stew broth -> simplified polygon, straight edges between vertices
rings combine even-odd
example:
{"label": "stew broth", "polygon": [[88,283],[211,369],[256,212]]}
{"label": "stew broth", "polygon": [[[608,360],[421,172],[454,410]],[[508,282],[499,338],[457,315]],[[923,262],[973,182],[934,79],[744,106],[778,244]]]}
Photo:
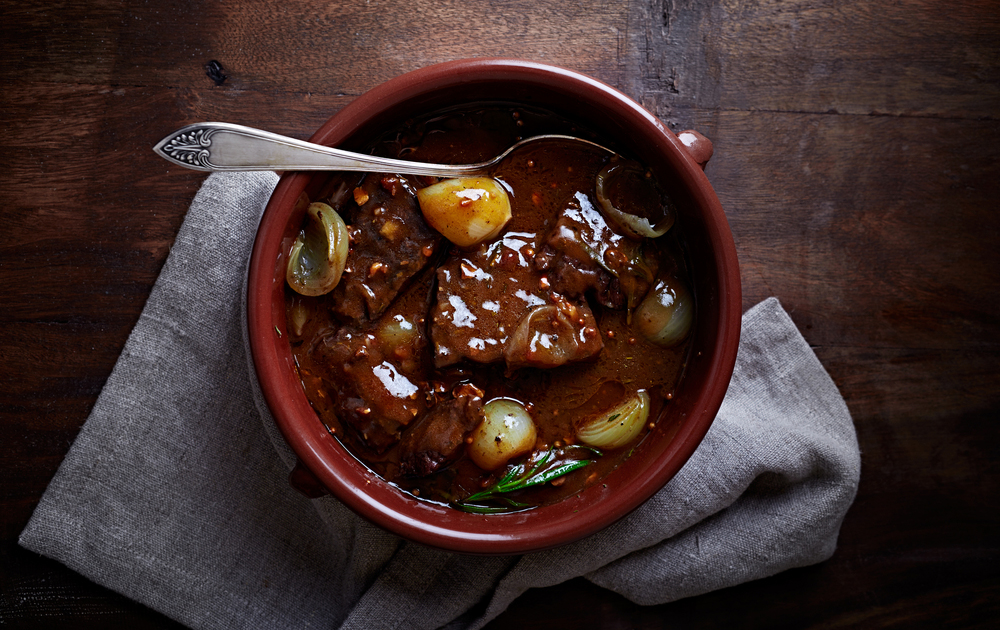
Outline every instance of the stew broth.
{"label": "stew broth", "polygon": [[[512,218],[497,238],[465,250],[451,245],[424,222],[415,193],[434,179],[395,175],[333,173],[315,200],[328,204],[343,218],[350,236],[350,251],[340,283],[326,295],[304,296],[286,287],[289,340],[307,397],[326,427],[354,456],[387,481],[418,498],[486,512],[525,509],[558,501],[598,482],[624,461],[650,430],[668,430],[671,400],[684,369],[691,335],[666,346],[652,342],[637,328],[639,304],[665,282],[686,285],[689,279],[676,226],[658,238],[631,239],[603,215],[594,182],[618,158],[600,149],[549,141],[517,150],[492,173],[509,193]],[[427,162],[470,163],[487,160],[522,138],[551,133],[589,136],[565,119],[548,112],[502,104],[481,104],[412,121],[377,140],[370,149],[375,154]],[[468,455],[473,433],[483,420],[483,405],[497,398],[517,400],[529,414],[536,431],[532,450],[493,470],[484,470]],[[614,448],[585,448],[578,437],[582,419],[615,416],[616,406],[639,392],[648,397],[648,415],[637,437]],[[520,463],[525,476],[538,463],[573,470],[538,485],[470,502],[469,497],[494,485]],[[648,173],[647,181],[616,186],[615,196],[639,204],[668,203]],[[549,319],[524,325],[532,313]],[[628,209],[637,214],[661,209]]]}

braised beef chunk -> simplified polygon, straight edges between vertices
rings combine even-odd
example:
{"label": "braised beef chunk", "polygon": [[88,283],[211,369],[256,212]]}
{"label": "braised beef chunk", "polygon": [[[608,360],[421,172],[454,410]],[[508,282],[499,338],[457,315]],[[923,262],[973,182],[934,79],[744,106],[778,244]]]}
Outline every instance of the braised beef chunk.
{"label": "braised beef chunk", "polygon": [[359,439],[367,446],[377,452],[381,452],[399,440],[399,432],[425,410],[427,393],[420,368],[398,359],[393,351],[386,351],[377,334],[372,332],[351,332],[341,329],[317,345],[314,350],[315,359],[327,368],[324,378],[327,389],[333,393],[335,414],[355,430]]}
{"label": "braised beef chunk", "polygon": [[613,309],[634,308],[649,289],[657,271],[657,260],[646,251],[651,246],[624,237],[615,232],[585,194],[578,192],[567,204],[534,261],[537,268],[548,273],[548,279],[554,291],[579,299],[590,291],[599,303]]}
{"label": "braised beef chunk", "polygon": [[400,445],[400,473],[407,476],[425,476],[431,474],[452,461],[458,456],[466,435],[478,426],[483,421],[482,400],[483,391],[466,383],[456,390],[454,398],[440,402],[431,409],[429,413],[407,431]]}
{"label": "braised beef chunk", "polygon": [[414,281],[407,290],[380,319],[361,328],[344,326],[327,335],[312,347],[310,354],[313,371],[320,375],[333,403],[333,411],[340,420],[354,429],[357,439],[371,450],[382,452],[399,440],[399,431],[425,412],[429,393],[428,376],[429,351],[424,321],[433,279],[433,273],[429,270]]}
{"label": "braised beef chunk", "polygon": [[374,320],[380,316],[410,279],[424,268],[441,243],[441,236],[424,222],[417,203],[414,188],[405,178],[393,175],[369,174],[353,192],[353,201],[347,200],[344,205],[356,209],[343,218],[349,223],[351,243],[344,274],[339,284],[329,296],[331,310],[342,320],[349,321]]}
{"label": "braised beef chunk", "polygon": [[522,366],[551,367],[593,358],[603,347],[597,324],[589,307],[583,299],[571,300],[551,290],[548,277],[533,264],[537,237],[532,233],[508,232],[504,237],[473,252],[454,252],[449,260],[439,268],[437,298],[432,312],[431,335],[433,340],[436,367],[444,367],[466,359],[480,364],[506,361],[509,369]]}
{"label": "braised beef chunk", "polygon": [[454,251],[437,272],[438,284],[436,302],[432,311],[431,329],[436,367],[444,367],[466,359],[480,364],[503,361],[504,345],[521,319],[531,308],[549,303],[541,273],[530,263],[536,249],[536,235],[528,233],[509,232],[500,239],[473,252]]}

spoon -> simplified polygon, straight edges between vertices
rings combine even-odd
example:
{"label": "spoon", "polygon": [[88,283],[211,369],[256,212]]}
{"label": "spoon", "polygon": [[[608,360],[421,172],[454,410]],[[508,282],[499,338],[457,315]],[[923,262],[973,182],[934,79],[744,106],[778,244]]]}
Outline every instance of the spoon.
{"label": "spoon", "polygon": [[550,134],[531,137],[518,142],[493,159],[481,163],[465,165],[448,165],[424,163],[365,155],[319,145],[269,132],[235,124],[214,122],[203,122],[184,127],[172,133],[155,145],[154,151],[172,163],[191,169],[203,171],[253,171],[257,170],[296,171],[352,171],[407,174],[453,178],[487,173],[515,149],[529,142],[554,139],[584,143],[614,153],[601,145],[572,136]]}

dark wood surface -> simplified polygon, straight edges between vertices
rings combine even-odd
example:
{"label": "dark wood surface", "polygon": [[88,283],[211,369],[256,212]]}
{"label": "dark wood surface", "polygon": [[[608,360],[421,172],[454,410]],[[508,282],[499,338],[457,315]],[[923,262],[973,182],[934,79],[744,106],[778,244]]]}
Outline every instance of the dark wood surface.
{"label": "dark wood surface", "polygon": [[[993,627],[1000,615],[1000,447],[1000,1],[636,0],[629,2],[374,0],[331,2],[132,0],[3,2],[0,23],[0,402],[0,626],[171,628],[177,624],[16,545],[16,540],[102,388],[150,291],[203,174],[171,167],[149,150],[166,132],[195,121],[226,119],[304,138],[347,102],[384,80],[437,61],[487,55],[535,59],[591,74],[631,95],[675,129],[696,128],[715,141],[715,155],[706,171],[728,213],[741,261],[745,307],[777,295],[842,391],[856,424],[864,462],[860,488],[831,561],[672,604],[644,608],[580,580],[524,594],[490,628]],[[218,85],[204,69],[209,60],[220,61],[225,79]]]}

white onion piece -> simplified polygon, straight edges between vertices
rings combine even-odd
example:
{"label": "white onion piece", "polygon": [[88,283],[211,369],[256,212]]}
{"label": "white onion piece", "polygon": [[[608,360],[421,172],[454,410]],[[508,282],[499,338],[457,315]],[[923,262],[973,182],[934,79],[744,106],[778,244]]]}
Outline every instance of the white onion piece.
{"label": "white onion piece", "polygon": [[634,326],[645,339],[662,347],[674,346],[684,340],[690,332],[694,317],[694,300],[685,285],[677,279],[660,279],[634,312]]}
{"label": "white onion piece", "polygon": [[[607,218],[629,236],[638,239],[645,237],[654,238],[664,235],[674,224],[674,213],[668,201],[659,200],[659,194],[651,184],[646,181],[645,175],[637,164],[629,162],[613,162],[599,172],[596,178],[596,196]],[[659,207],[643,209],[652,210],[652,214],[661,213],[654,224],[647,218],[626,212],[626,208],[618,208],[609,197],[614,187],[610,183],[616,178],[623,178],[637,175],[631,185],[619,187],[630,189],[631,194],[642,201],[646,205]],[[642,199],[642,192],[646,192],[645,199]]]}
{"label": "white onion piece", "polygon": [[419,206],[427,222],[451,242],[461,247],[470,247],[493,238],[499,233],[511,218],[510,200],[505,189],[497,180],[486,177],[464,177],[442,181],[417,191]]}
{"label": "white onion piece", "polygon": [[648,420],[650,404],[650,398],[645,390],[639,390],[636,394],[614,408],[595,417],[585,418],[577,422],[577,440],[595,448],[614,449],[627,445],[639,435]]}
{"label": "white onion piece", "polygon": [[483,408],[485,419],[472,433],[472,442],[468,448],[468,452],[474,463],[484,470],[495,470],[507,463],[511,458],[527,453],[534,448],[537,433],[535,425],[527,411],[518,401],[506,398],[497,398],[486,403]]}
{"label": "white onion piece", "polygon": [[536,306],[522,318],[506,346],[504,353],[508,366],[513,367],[527,366],[545,368],[550,368],[566,364],[575,358],[579,349],[574,327],[564,311],[557,304]]}
{"label": "white onion piece", "polygon": [[346,264],[349,247],[349,236],[345,223],[334,209],[325,203],[315,202],[308,206],[306,224],[296,239],[291,249],[286,272],[286,279],[290,287],[298,293],[309,296],[316,296],[328,293],[338,284]]}

